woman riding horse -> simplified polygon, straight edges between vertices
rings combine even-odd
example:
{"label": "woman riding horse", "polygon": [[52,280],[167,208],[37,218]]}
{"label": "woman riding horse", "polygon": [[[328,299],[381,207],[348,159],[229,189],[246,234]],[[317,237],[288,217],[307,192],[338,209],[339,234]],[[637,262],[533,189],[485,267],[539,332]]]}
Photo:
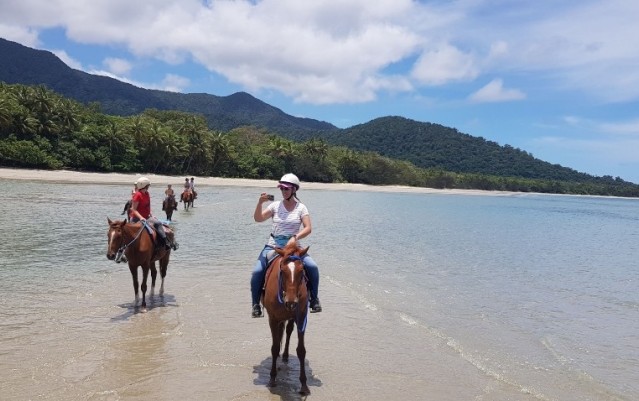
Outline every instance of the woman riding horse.
{"label": "woman riding horse", "polygon": [[156,218],[151,216],[151,203],[150,196],[148,189],[151,183],[149,179],[145,177],[141,177],[136,184],[138,190],[133,197],[132,204],[129,215],[131,223],[141,221],[144,223],[148,220],[152,224],[162,241],[166,250],[173,248],[174,250],[178,247],[167,238],[163,224]]}
{"label": "woman riding horse", "polygon": [[[267,263],[267,256],[276,248],[295,243],[311,234],[312,229],[310,215],[306,206],[299,201],[296,194],[300,187],[300,182],[297,176],[291,173],[283,175],[278,184],[284,200],[273,202],[263,209],[263,204],[272,199],[266,193],[262,193],[259,198],[254,213],[254,220],[259,223],[271,218],[273,222],[270,238],[260,254],[254,266],[251,278],[252,316],[257,318],[263,316],[259,302],[262,291]],[[319,270],[317,264],[309,255],[304,254],[303,263],[309,278],[310,306],[312,313],[321,312],[322,309],[318,295],[319,285]]]}
{"label": "woman riding horse", "polygon": [[173,189],[171,188],[171,184],[168,184],[167,188],[165,191],[165,198],[163,202],[162,210],[165,211],[168,222],[172,220],[172,215],[175,210],[177,210],[177,202],[175,198],[175,194]]}

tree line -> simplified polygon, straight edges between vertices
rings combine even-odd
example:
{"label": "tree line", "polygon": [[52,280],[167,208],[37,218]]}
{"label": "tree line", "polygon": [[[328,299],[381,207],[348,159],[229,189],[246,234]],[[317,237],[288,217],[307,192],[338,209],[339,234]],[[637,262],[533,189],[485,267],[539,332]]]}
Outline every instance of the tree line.
{"label": "tree line", "polygon": [[262,128],[251,126],[240,127],[225,132],[209,129],[204,116],[185,112],[149,109],[140,114],[125,117],[103,114],[98,103],[85,105],[57,94],[43,86],[10,85],[0,82],[0,165],[7,167],[51,169],[68,169],[97,172],[141,172],[179,176],[192,175],[260,179],[277,179],[287,172],[294,172],[304,181],[330,183],[358,183],[374,185],[403,185],[419,187],[468,189],[639,197],[639,186],[622,180],[605,177],[596,182],[538,179],[446,171],[438,168],[421,168],[408,161],[392,159],[370,151],[357,151],[345,146],[333,146],[319,136],[300,141],[288,139]]}

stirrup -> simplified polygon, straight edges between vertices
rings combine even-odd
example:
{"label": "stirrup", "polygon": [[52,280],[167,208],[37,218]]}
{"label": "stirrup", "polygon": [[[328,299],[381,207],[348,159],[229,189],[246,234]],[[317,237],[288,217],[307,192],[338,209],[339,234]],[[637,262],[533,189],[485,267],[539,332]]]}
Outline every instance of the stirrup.
{"label": "stirrup", "polygon": [[258,318],[263,316],[261,308],[262,307],[258,304],[254,304],[252,310],[252,317],[254,318]]}
{"label": "stirrup", "polygon": [[317,313],[322,312],[322,307],[318,298],[316,298],[310,302],[310,312],[313,313]]}

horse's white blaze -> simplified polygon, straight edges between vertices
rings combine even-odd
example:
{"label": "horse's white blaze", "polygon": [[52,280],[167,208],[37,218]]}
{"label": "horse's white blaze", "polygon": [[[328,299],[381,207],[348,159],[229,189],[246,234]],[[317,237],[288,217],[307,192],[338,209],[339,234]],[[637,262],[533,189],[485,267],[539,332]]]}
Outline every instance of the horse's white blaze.
{"label": "horse's white blaze", "polygon": [[110,237],[108,243],[108,248],[110,248],[111,244],[113,241],[113,239],[115,235],[115,231],[113,231],[110,233]]}
{"label": "horse's white blaze", "polygon": [[291,278],[292,284],[294,281],[294,276],[295,266],[294,262],[289,262],[287,266],[289,269],[291,273]]}

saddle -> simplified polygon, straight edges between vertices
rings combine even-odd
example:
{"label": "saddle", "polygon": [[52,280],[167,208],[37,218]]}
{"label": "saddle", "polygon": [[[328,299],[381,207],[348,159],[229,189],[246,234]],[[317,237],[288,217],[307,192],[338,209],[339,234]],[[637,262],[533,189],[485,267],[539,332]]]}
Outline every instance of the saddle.
{"label": "saddle", "polygon": [[[158,253],[160,250],[164,250],[164,245],[161,241],[159,236],[154,226],[147,221],[144,223],[144,227],[147,231],[151,237],[154,245],[154,253]],[[161,223],[164,229],[167,239],[175,244],[174,237],[174,233],[171,229],[167,224]]]}
{"label": "saddle", "polygon": [[280,255],[276,253],[273,249],[267,253],[266,258],[266,268],[265,277],[264,281],[262,285],[262,290],[264,291],[267,282],[271,273],[274,269],[272,268],[273,264],[273,263]]}

